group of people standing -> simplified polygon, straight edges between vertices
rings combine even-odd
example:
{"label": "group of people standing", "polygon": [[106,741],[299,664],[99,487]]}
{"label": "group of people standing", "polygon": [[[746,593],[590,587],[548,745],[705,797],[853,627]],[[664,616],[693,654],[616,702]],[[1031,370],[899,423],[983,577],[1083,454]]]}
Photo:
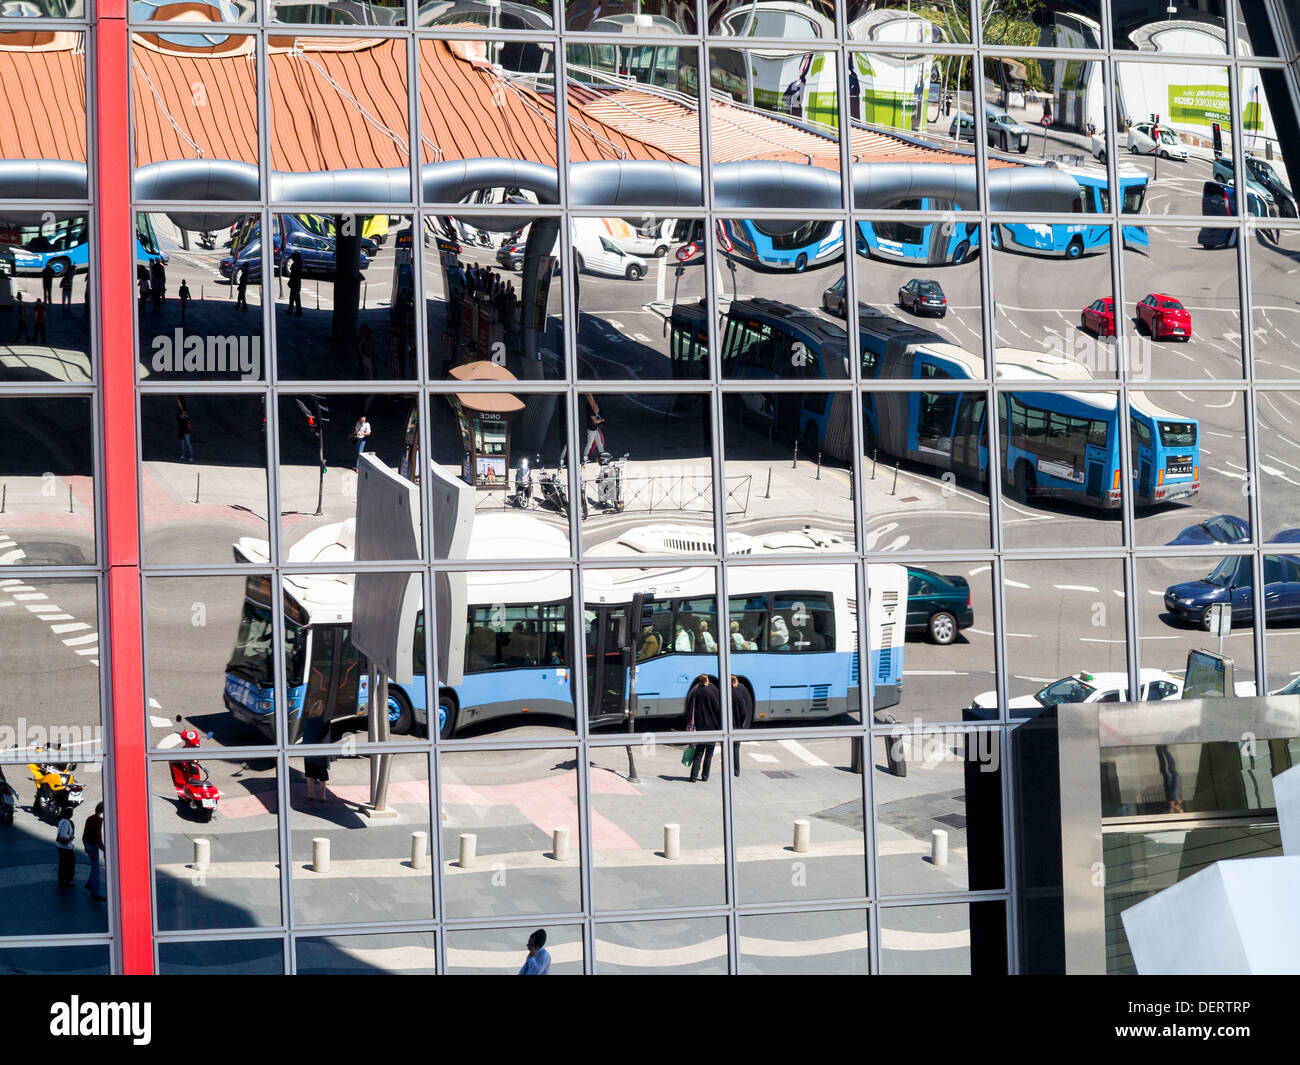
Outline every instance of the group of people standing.
{"label": "group of people standing", "polygon": [[[719,731],[722,726],[721,694],[718,687],[707,674],[701,674],[686,696],[685,709],[688,731]],[[730,678],[730,690],[733,729],[745,729],[753,727],[754,705],[749,689],[733,674]],[[715,742],[695,743],[690,766],[690,782],[709,780]],[[739,743],[733,741],[733,770],[736,777],[740,776]]]}
{"label": "group of people standing", "polygon": [[[89,879],[85,886],[94,899],[102,900],[106,898],[101,880],[101,868],[100,863],[104,848],[104,805],[102,801],[96,805],[94,813],[88,818],[82,832],[82,841],[90,866]],[[74,808],[66,805],[61,812],[56,831],[55,843],[58,860],[58,885],[68,886],[74,883],[76,866]]]}
{"label": "group of people standing", "polygon": [[[41,272],[42,294],[33,304],[30,339],[31,343],[48,343],[46,328],[47,308],[53,304],[53,286],[56,276],[60,278],[61,304],[67,306],[72,303],[73,269],[66,266],[60,275],[48,262]],[[15,292],[14,305],[17,317],[15,342],[29,340],[27,305],[21,292]]]}

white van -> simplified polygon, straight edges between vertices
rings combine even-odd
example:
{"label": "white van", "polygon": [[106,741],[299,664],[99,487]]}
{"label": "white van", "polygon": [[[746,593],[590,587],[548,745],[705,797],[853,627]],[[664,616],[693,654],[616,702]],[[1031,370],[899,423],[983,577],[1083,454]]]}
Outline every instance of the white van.
{"label": "white van", "polygon": [[627,253],[646,257],[664,258],[671,249],[673,232],[676,226],[676,219],[659,219],[634,227],[629,221],[622,219],[605,219],[611,230],[616,244]]}
{"label": "white van", "polygon": [[648,271],[648,265],[645,259],[626,251],[616,243],[604,219],[579,218],[573,220],[571,235],[577,270],[613,277],[622,277],[633,281],[640,280]]}

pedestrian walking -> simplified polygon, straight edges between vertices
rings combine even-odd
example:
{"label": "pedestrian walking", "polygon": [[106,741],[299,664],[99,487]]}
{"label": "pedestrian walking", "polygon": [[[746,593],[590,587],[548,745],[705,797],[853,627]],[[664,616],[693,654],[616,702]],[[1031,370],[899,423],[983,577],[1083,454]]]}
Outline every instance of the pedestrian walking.
{"label": "pedestrian walking", "polygon": [[[733,728],[738,729],[753,728],[754,712],[754,704],[748,688],[740,682],[734,674],[730,678]],[[735,777],[740,777],[740,745],[738,741],[733,741],[733,768]]]}
{"label": "pedestrian walking", "polygon": [[301,294],[302,274],[302,259],[300,253],[296,252],[288,260],[288,280],[289,302],[286,310],[288,314],[302,316]]}
{"label": "pedestrian walking", "polygon": [[246,295],[247,289],[248,271],[246,267],[238,270],[237,283],[237,297],[236,308],[242,311],[247,309],[247,302]]}
{"label": "pedestrian walking", "polygon": [[89,817],[83,829],[82,840],[90,865],[90,873],[86,888],[94,899],[104,899],[100,877],[100,863],[104,848],[103,837],[103,829],[104,819],[103,815],[104,805],[102,801],[96,805],[94,813]]}
{"label": "pedestrian walking", "polygon": [[33,343],[47,343],[46,330],[46,301],[38,297],[33,308],[33,326],[32,339]]}
{"label": "pedestrian walking", "polygon": [[138,277],[138,287],[140,306],[140,313],[143,314],[147,308],[150,297],[150,288],[151,284],[149,272],[144,267],[140,267]]}
{"label": "pedestrian walking", "polygon": [[43,297],[46,303],[52,302],[52,288],[55,272],[51,264],[47,263],[41,271],[41,276],[43,293]]}
{"label": "pedestrian walking", "polygon": [[191,296],[190,290],[188,287],[187,280],[183,279],[180,287],[178,291],[178,298],[180,303],[181,315],[181,325],[185,326],[187,304],[190,302]]}
{"label": "pedestrian walking", "polygon": [[72,269],[67,269],[60,279],[61,303],[64,307],[71,304],[72,300],[74,279]]}
{"label": "pedestrian walking", "polygon": [[545,946],[547,935],[545,929],[538,929],[530,936],[527,944],[528,956],[517,975],[549,975],[551,962],[551,957]]}
{"label": "pedestrian walking", "polygon": [[15,338],[15,342],[27,339],[27,318],[26,305],[23,299],[23,294],[19,292],[15,294],[15,301],[14,305],[17,321],[17,329]]}
{"label": "pedestrian walking", "polygon": [[355,439],[357,443],[356,460],[354,464],[354,469],[359,469],[359,460],[366,447],[366,441],[371,434],[372,428],[365,415],[362,413],[348,439]]}
{"label": "pedestrian walking", "polygon": [[191,437],[191,419],[183,404],[178,398],[177,430],[180,443],[180,459],[185,461],[194,462],[195,460]]}
{"label": "pedestrian walking", "polygon": [[58,882],[61,886],[73,884],[75,877],[75,826],[73,822],[73,807],[66,806],[62,809],[57,828],[55,845],[58,851]]}
{"label": "pedestrian walking", "polygon": [[[719,692],[707,674],[701,674],[686,697],[685,707],[689,731],[715,731],[721,728],[721,708]],[[713,741],[695,744],[690,769],[690,782],[709,779],[715,744]]]}
{"label": "pedestrian walking", "polygon": [[153,303],[153,313],[157,313],[161,310],[165,300],[166,279],[165,268],[160,259],[154,259],[151,268],[151,291]]}

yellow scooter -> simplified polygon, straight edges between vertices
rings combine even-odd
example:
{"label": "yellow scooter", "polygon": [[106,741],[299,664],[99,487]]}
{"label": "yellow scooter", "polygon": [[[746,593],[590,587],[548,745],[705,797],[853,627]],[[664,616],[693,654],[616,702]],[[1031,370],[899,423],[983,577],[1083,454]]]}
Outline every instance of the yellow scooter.
{"label": "yellow scooter", "polygon": [[61,813],[64,807],[76,808],[83,801],[83,787],[74,780],[75,763],[54,764],[50,763],[29,763],[28,768],[36,785],[36,793],[32,807],[33,813],[43,819],[53,819]]}

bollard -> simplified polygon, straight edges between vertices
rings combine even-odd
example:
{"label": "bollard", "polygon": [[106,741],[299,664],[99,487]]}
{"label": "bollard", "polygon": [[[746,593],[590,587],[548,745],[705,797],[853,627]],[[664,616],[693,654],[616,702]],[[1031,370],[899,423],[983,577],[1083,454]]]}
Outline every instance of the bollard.
{"label": "bollard", "polygon": [[806,819],[796,819],[794,825],[793,850],[797,853],[804,853],[808,851],[810,842],[810,821]]}
{"label": "bollard", "polygon": [[680,825],[675,823],[665,823],[664,828],[664,857],[668,860],[680,860]]}
{"label": "bollard", "polygon": [[817,455],[816,466],[816,474],[815,479],[819,481],[820,479],[822,460],[822,453],[820,450]]}
{"label": "bollard", "polygon": [[792,469],[797,469],[798,456],[799,450],[798,441],[796,441],[794,445],[792,460]]}
{"label": "bollard", "polygon": [[893,485],[891,489],[891,495],[895,495],[896,491],[899,468],[899,464],[896,460],[896,464],[894,474]]}
{"label": "bollard", "polygon": [[[7,484],[0,485],[0,513],[4,513],[7,499]],[[770,483],[770,474],[769,476],[769,485]]]}
{"label": "bollard", "polygon": [[210,840],[202,838],[198,838],[193,841],[194,847],[194,853],[193,868],[197,871],[207,871],[210,865]]}
{"label": "bollard", "polygon": [[937,829],[932,831],[931,861],[934,866],[945,866],[948,861],[948,834],[946,830]]}
{"label": "bollard", "polygon": [[428,865],[428,833],[421,831],[412,832],[411,853],[411,868],[416,869],[425,869]]}
{"label": "bollard", "polygon": [[557,827],[553,829],[552,850],[552,858],[557,861],[569,861],[569,843],[570,831],[568,827]]}
{"label": "bollard", "polygon": [[199,504],[200,500],[201,471],[196,471],[196,483],[195,504]]}
{"label": "bollard", "polygon": [[69,507],[69,512],[70,514],[74,513],[73,498],[73,494],[72,487],[69,483],[68,487]]}
{"label": "bollard", "polygon": [[[772,474],[772,468],[769,466],[766,491],[764,498],[766,499],[770,499],[770,494]],[[4,507],[0,506],[0,511],[2,511]]]}
{"label": "bollard", "polygon": [[459,836],[459,868],[468,869],[474,867],[476,854],[476,835],[472,833],[464,833]]}
{"label": "bollard", "polygon": [[312,868],[314,872],[323,873],[330,871],[330,840],[326,837],[315,837],[312,841]]}

